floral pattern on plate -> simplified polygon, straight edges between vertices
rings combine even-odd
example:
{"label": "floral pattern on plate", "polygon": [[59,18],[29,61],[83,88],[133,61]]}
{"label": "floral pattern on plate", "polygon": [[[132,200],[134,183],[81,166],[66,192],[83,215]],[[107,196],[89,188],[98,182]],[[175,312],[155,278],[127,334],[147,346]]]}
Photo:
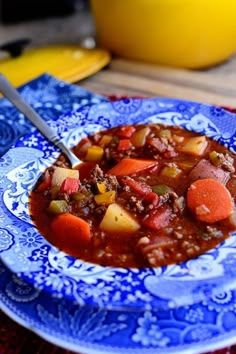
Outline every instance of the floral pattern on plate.
{"label": "floral pattern on plate", "polygon": [[[0,161],[2,165],[6,162],[5,172],[0,182],[0,232],[2,236],[0,240],[0,256],[2,261],[15,273],[21,278],[33,285],[38,289],[42,289],[58,298],[63,298],[81,305],[90,305],[104,309],[141,310],[165,310],[187,305],[196,304],[209,298],[216,293],[228,291],[235,287],[236,247],[235,233],[220,245],[196,259],[177,265],[156,268],[134,269],[125,269],[99,266],[79,260],[65,254],[48,243],[38,232],[32,223],[28,209],[28,198],[34,184],[39,176],[59,155],[59,151],[42,137],[39,132],[35,131],[17,142],[14,148],[9,151]],[[88,107],[83,107],[74,112],[66,114],[56,121],[50,121],[51,126],[57,129],[59,135],[69,147],[76,144],[82,137],[99,130],[122,124],[136,124],[140,122],[156,122],[179,125],[208,135],[235,151],[236,147],[235,124],[235,116],[221,109],[197,103],[171,99],[154,99],[126,99],[111,103],[102,103]],[[21,163],[16,163],[23,155],[25,160]],[[15,161],[9,165],[10,160]]]}
{"label": "floral pattern on plate", "polygon": [[27,282],[22,281],[13,274],[0,262],[0,308],[14,320],[24,326],[32,330],[45,339],[61,347],[85,354],[109,354],[113,353],[152,354],[196,354],[221,348],[235,342],[236,328],[236,315],[235,311],[236,301],[236,293],[234,289],[219,293],[215,292],[208,300],[201,303],[169,310],[132,312],[123,310],[119,311],[95,308],[88,306],[80,306],[64,300],[52,297],[49,293],[38,290]]}

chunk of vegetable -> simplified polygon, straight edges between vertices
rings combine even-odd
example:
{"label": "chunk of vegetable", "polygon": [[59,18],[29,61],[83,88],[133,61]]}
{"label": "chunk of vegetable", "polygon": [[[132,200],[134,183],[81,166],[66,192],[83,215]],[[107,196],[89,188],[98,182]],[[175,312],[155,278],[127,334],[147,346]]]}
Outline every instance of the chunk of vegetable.
{"label": "chunk of vegetable", "polygon": [[233,205],[231,196],[228,190],[223,184],[218,181],[214,179],[207,178],[205,179],[198,180],[192,183],[187,192],[187,205],[196,217],[199,220],[207,222],[212,223],[225,219],[229,217],[233,210]]}
{"label": "chunk of vegetable", "polygon": [[170,207],[165,207],[160,207],[156,209],[148,216],[143,220],[143,224],[148,227],[154,230],[158,230],[164,227],[168,226],[169,223],[171,219],[172,211]]}
{"label": "chunk of vegetable", "polygon": [[116,165],[107,172],[109,174],[117,176],[122,176],[131,175],[146,169],[152,166],[157,165],[157,161],[153,160],[145,160],[128,158],[124,158]]}
{"label": "chunk of vegetable", "polygon": [[159,137],[169,139],[171,139],[172,135],[170,130],[168,129],[162,129],[161,131],[160,129],[159,136]]}
{"label": "chunk of vegetable", "polygon": [[54,188],[54,186],[58,186],[60,187],[63,181],[68,177],[72,178],[79,179],[79,174],[78,170],[74,170],[60,167],[56,167],[53,173],[52,180],[52,182],[51,183]]}
{"label": "chunk of vegetable", "polygon": [[157,194],[153,192],[150,192],[146,194],[143,199],[143,202],[147,204],[152,204],[153,207],[157,207],[159,203],[160,199]]}
{"label": "chunk of vegetable", "polygon": [[96,183],[97,191],[100,193],[105,193],[106,191],[106,184],[103,182],[98,182]]}
{"label": "chunk of vegetable", "polygon": [[154,192],[158,195],[165,195],[163,194],[167,193],[171,191],[171,188],[166,185],[162,184],[158,185],[152,186],[152,191]]}
{"label": "chunk of vegetable", "polygon": [[53,173],[51,184],[51,188],[52,196],[55,196],[56,194],[59,190],[64,180],[68,177],[73,178],[79,180],[79,171],[60,167],[56,167]]}
{"label": "chunk of vegetable", "polygon": [[209,157],[210,161],[214,164],[212,165],[219,166],[220,164],[219,153],[215,151],[211,151],[209,154]]}
{"label": "chunk of vegetable", "polygon": [[108,145],[109,145],[109,144],[113,138],[111,135],[103,135],[99,142],[99,146],[104,147]]}
{"label": "chunk of vegetable", "polygon": [[134,191],[141,196],[143,196],[152,191],[151,187],[149,185],[142,181],[137,181],[130,177],[127,177],[122,180],[123,183],[128,186]]}
{"label": "chunk of vegetable", "polygon": [[230,173],[226,171],[225,171],[219,167],[212,165],[212,163],[205,159],[201,159],[191,171],[189,174],[189,179],[190,183],[196,181],[194,180],[209,178],[217,180],[223,184],[226,184],[229,179],[230,175]]}
{"label": "chunk of vegetable", "polygon": [[123,126],[118,130],[117,135],[118,137],[125,138],[130,138],[135,131],[136,130],[135,127],[131,126],[130,126],[126,125],[128,126]]}
{"label": "chunk of vegetable", "polygon": [[132,146],[130,139],[121,139],[118,144],[117,150],[120,151],[125,151],[129,150]]}
{"label": "chunk of vegetable", "polygon": [[146,127],[142,128],[133,133],[131,140],[132,144],[136,147],[141,147],[145,145],[147,136],[150,132],[150,128],[149,127]]}
{"label": "chunk of vegetable", "polygon": [[183,160],[185,161],[180,161],[179,160],[178,165],[183,171],[187,171],[193,168],[196,163],[196,161],[191,161]]}
{"label": "chunk of vegetable", "polygon": [[140,225],[133,216],[129,213],[122,207],[119,205],[115,203],[109,205],[103,218],[100,224],[100,229],[107,232],[120,233],[133,233],[137,231],[140,227]]}
{"label": "chunk of vegetable", "polygon": [[172,137],[173,141],[177,142],[175,143],[180,143],[184,141],[184,137],[176,134],[173,134]]}
{"label": "chunk of vegetable", "polygon": [[86,161],[100,161],[102,159],[104,151],[102,147],[101,146],[93,145],[87,149],[87,152],[85,158]]}
{"label": "chunk of vegetable", "polygon": [[60,188],[60,192],[69,194],[76,193],[78,191],[79,187],[79,180],[76,178],[67,177],[62,183]]}
{"label": "chunk of vegetable", "polygon": [[52,200],[49,205],[48,210],[50,213],[57,214],[64,213],[69,211],[69,207],[67,202],[64,200]]}
{"label": "chunk of vegetable", "polygon": [[114,191],[108,191],[101,194],[95,195],[94,198],[97,205],[107,205],[111,204],[115,202],[116,192]]}
{"label": "chunk of vegetable", "polygon": [[75,249],[88,244],[91,238],[90,229],[89,224],[84,220],[76,216],[69,213],[62,213],[57,216],[52,220],[51,227],[52,231],[56,234],[57,242],[61,248],[66,250],[68,246],[71,249]]}
{"label": "chunk of vegetable", "polygon": [[160,175],[163,176],[171,178],[175,178],[179,176],[182,171],[176,166],[166,166],[161,170]]}
{"label": "chunk of vegetable", "polygon": [[185,153],[194,155],[198,156],[202,156],[203,155],[208,144],[207,140],[205,136],[200,136],[198,137],[192,137],[187,140],[181,147],[180,150]]}

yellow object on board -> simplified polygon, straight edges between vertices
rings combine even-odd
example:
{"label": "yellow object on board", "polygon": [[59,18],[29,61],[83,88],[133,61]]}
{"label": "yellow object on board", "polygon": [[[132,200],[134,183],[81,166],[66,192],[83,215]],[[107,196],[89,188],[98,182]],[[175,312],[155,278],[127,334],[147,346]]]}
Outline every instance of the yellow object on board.
{"label": "yellow object on board", "polygon": [[198,68],[207,67],[218,63],[230,57],[236,50],[236,0],[111,0],[91,0],[91,7],[95,22],[98,44],[109,50],[113,53],[126,58],[136,59],[159,64],[187,68]]}
{"label": "yellow object on board", "polygon": [[13,84],[16,87],[25,83],[44,73],[48,73],[56,77],[69,83],[75,82],[95,73],[110,62],[110,55],[106,50],[98,49],[85,49],[75,45],[51,45],[39,48],[25,50],[22,55],[16,58],[5,58],[0,61],[0,72],[4,74]]}

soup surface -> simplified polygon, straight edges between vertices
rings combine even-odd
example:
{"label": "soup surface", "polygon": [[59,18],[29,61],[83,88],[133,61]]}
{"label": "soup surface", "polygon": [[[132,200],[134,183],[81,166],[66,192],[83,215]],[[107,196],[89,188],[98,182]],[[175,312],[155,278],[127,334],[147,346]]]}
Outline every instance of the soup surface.
{"label": "soup surface", "polygon": [[219,244],[236,228],[235,195],[236,178],[235,171],[235,157],[233,153],[212,139],[181,128],[156,124],[125,126],[112,128],[92,135],[79,142],[73,151],[84,161],[78,170],[72,170],[62,154],[57,162],[43,173],[30,196],[30,211],[37,228],[49,242],[71,255],[90,262],[108,266],[135,267],[160,266],[181,262],[196,257]]}

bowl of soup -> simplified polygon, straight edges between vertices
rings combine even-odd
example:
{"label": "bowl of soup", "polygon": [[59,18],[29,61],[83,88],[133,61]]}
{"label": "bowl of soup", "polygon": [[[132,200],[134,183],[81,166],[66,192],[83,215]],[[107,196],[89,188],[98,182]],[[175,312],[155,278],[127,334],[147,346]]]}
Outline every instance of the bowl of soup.
{"label": "bowl of soup", "polygon": [[[63,116],[52,124],[66,144],[84,161],[78,170],[72,170],[64,156],[37,131],[19,140],[8,156],[4,157],[1,165],[7,164],[7,172],[1,179],[1,207],[4,212],[1,222],[1,260],[13,273],[36,288],[42,290],[56,298],[63,298],[70,302],[102,309],[131,311],[164,310],[197,303],[212,296],[212,293],[235,287],[235,276],[232,265],[235,252],[235,130],[234,115],[220,108],[181,100],[155,98],[151,99],[128,99],[82,108]],[[17,165],[23,150],[28,161]]]}

